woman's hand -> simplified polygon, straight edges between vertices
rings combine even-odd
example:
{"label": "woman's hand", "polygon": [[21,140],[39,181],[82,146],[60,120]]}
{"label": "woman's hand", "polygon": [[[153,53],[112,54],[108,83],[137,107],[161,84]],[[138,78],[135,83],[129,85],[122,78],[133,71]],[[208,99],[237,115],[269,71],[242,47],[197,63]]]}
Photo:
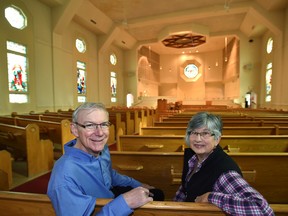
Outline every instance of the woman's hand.
{"label": "woman's hand", "polygon": [[206,193],[196,197],[195,202],[196,203],[208,203],[208,197],[210,193],[211,192],[208,192]]}

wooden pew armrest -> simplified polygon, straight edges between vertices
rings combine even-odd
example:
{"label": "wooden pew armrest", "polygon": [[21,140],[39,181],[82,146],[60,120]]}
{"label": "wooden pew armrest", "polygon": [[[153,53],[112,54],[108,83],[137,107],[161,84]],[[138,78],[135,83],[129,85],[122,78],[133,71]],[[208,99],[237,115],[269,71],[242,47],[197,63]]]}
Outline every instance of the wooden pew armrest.
{"label": "wooden pew armrest", "polygon": [[132,170],[136,171],[141,170],[143,169],[143,165],[119,165],[117,167],[121,170],[123,170],[128,171],[126,170],[134,171]]}
{"label": "wooden pew armrest", "polygon": [[162,144],[147,144],[144,146],[150,149],[159,149],[164,147],[164,145]]}

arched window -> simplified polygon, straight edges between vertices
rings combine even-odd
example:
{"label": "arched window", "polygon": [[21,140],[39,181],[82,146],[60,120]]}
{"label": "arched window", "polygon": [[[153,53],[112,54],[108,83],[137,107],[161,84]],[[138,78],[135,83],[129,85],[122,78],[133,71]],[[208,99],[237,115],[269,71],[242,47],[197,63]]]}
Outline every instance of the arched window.
{"label": "arched window", "polygon": [[28,86],[27,63],[27,57],[26,46],[23,45],[12,41],[7,41],[6,46],[7,50],[7,54],[8,76],[9,98],[9,103],[27,103],[28,101],[28,96],[27,94],[28,90]]}
{"label": "arched window", "polygon": [[[6,43],[7,54],[8,78],[9,100],[10,103],[28,103],[28,92],[29,88],[28,81],[28,72],[29,70],[28,65],[27,46],[17,42],[11,40],[7,40]],[[19,8],[13,5],[6,7],[4,11],[5,17],[9,24],[14,28],[18,29],[21,35],[20,31],[27,27],[27,18],[23,11]]]}
{"label": "arched window", "polygon": [[272,52],[273,48],[273,39],[271,38],[269,38],[267,42],[266,48],[266,52],[269,54]]}
{"label": "arched window", "polygon": [[86,64],[85,62],[77,61],[77,88],[78,98],[78,102],[82,102],[81,103],[86,101]]}
{"label": "arched window", "polygon": [[111,102],[116,102],[117,100],[116,95],[117,97],[117,81],[116,72],[111,72],[110,74],[110,78],[111,94]]}
{"label": "arched window", "polygon": [[266,96],[265,101],[267,102],[271,102],[272,97],[271,99],[272,82],[272,64],[271,62],[267,64],[266,69]]}

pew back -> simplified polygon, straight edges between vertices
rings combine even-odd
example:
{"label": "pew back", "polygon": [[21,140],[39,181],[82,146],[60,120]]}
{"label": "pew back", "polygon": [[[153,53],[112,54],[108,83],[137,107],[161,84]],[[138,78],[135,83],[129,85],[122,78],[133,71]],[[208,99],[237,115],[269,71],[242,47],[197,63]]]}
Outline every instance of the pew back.
{"label": "pew back", "polygon": [[[17,193],[15,192],[0,191],[0,211],[2,216],[21,216],[25,215],[34,216],[55,216],[53,208],[49,199],[47,195],[43,194]],[[219,208],[212,204],[204,203],[174,202],[168,201],[162,202],[156,201],[148,203],[140,208],[136,209],[132,215],[135,216],[141,216],[146,215],[155,216],[153,215],[162,216],[208,216],[215,215],[224,216],[225,214]],[[287,215],[288,211],[288,204],[271,204],[271,206],[274,211],[275,215],[280,216]],[[97,199],[96,204],[97,204],[95,213],[92,215],[97,215],[97,212],[106,204],[112,200],[108,199]]]}
{"label": "pew back", "polygon": [[[239,126],[242,127],[251,127],[268,126],[272,126],[276,125],[284,127],[288,127],[288,121],[265,121],[261,120],[253,121],[242,121],[238,120],[240,121],[227,121],[223,123],[224,126],[231,127]],[[154,122],[153,126],[162,127],[187,127],[188,121],[167,121],[163,122]]]}
{"label": "pew back", "polygon": [[4,150],[1,150],[0,153],[0,190],[9,190],[12,185],[12,160],[11,155],[8,151]]}
{"label": "pew back", "polygon": [[[232,127],[223,127],[222,134],[225,135],[288,135],[288,127],[280,127],[276,125],[274,126],[253,127],[236,127],[238,126]],[[140,131],[140,135],[185,135],[185,134],[187,127],[141,127]]]}
{"label": "pew back", "polygon": [[[183,164],[183,152],[172,152],[168,153],[150,152],[127,152],[111,151],[111,156],[113,167],[121,173],[132,177],[144,183],[147,183],[163,190],[167,200],[171,200],[174,196],[179,186],[181,179]],[[288,203],[288,199],[287,195],[288,191],[288,153],[228,153],[238,164],[242,171],[245,179],[268,200],[269,203]]]}
{"label": "pew back", "polygon": [[53,148],[53,143],[49,140],[40,140],[39,129],[38,125],[34,124],[30,124],[25,127],[14,126],[12,125],[0,124],[0,133],[1,131],[0,142],[1,144],[6,146],[7,149],[11,149],[14,153],[22,155],[27,157],[27,175],[30,177],[44,172],[52,169],[54,163]]}
{"label": "pew back", "polygon": [[[230,151],[247,152],[288,152],[288,135],[246,135],[226,135],[228,136],[223,135],[220,142],[221,147],[228,150],[229,146]],[[177,152],[182,151],[186,146],[184,136],[178,135],[172,136],[142,135],[119,135],[119,139],[117,141],[117,149],[121,151],[130,151],[171,152]]]}
{"label": "pew back", "polygon": [[[40,115],[39,117],[40,119],[31,118],[31,119],[27,118],[13,117],[0,117],[0,122],[7,124],[15,125],[16,126],[25,127],[30,124],[34,124],[38,125],[41,139],[49,139],[55,144],[59,144],[62,146],[67,142],[75,138],[75,137],[70,131],[70,121],[67,119],[62,119],[60,122],[56,121],[47,121],[41,120]],[[62,148],[62,153],[63,151],[63,146]],[[37,116],[35,115],[30,115],[33,116]]]}

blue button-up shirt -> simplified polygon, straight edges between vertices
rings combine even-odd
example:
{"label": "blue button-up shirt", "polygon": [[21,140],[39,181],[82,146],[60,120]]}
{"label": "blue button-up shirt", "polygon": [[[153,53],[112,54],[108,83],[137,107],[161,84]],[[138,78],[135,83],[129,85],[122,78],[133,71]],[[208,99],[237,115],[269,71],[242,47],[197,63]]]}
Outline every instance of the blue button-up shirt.
{"label": "blue button-up shirt", "polygon": [[[90,215],[94,210],[97,198],[114,198],[114,194],[109,190],[114,186],[130,186],[134,188],[140,186],[141,183],[130,177],[123,175],[112,169],[109,150],[106,145],[100,155],[96,157],[74,147],[76,140],[74,140],[64,145],[65,153],[54,165],[48,187],[48,191],[47,193],[51,201],[57,216],[68,215]],[[100,210],[99,215],[127,215],[131,214],[133,210],[129,208],[122,195],[119,196]]]}

